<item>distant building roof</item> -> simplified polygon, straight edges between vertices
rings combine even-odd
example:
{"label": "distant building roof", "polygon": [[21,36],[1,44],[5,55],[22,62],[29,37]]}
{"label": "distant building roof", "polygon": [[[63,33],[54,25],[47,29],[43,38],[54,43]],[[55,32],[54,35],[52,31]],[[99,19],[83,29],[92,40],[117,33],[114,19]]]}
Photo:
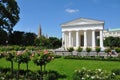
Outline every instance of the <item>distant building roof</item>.
{"label": "distant building roof", "polygon": [[115,28],[113,29],[109,29],[109,31],[120,31],[120,28]]}

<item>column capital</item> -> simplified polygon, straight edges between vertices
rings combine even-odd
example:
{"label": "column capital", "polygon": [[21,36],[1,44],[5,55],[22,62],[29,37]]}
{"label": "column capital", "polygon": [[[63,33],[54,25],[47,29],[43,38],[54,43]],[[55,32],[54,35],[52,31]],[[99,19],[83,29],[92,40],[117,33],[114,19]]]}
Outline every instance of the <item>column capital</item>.
{"label": "column capital", "polygon": [[74,31],[79,32],[81,30],[76,30]]}

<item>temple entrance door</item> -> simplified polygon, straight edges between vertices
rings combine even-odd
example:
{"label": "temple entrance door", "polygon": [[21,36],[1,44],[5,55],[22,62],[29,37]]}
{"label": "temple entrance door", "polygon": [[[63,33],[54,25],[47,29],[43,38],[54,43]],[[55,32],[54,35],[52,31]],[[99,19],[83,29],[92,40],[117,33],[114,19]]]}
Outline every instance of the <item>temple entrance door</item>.
{"label": "temple entrance door", "polygon": [[82,39],[80,41],[82,42],[80,42],[82,47],[83,45],[84,47],[84,36],[82,34],[80,39]]}

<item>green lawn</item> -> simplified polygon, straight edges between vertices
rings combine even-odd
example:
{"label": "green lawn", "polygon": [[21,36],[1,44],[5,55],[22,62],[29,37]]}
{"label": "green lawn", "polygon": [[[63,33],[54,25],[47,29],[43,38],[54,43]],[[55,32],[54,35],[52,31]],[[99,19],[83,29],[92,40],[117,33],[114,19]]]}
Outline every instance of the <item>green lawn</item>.
{"label": "green lawn", "polygon": [[[110,72],[112,70],[118,68],[116,69],[120,68],[120,62],[114,61],[102,61],[88,60],[78,60],[68,59],[58,58],[60,59],[55,59],[48,64],[47,65],[47,70],[52,70],[57,71],[61,74],[63,74],[67,75],[67,79],[64,80],[71,80],[72,76],[74,72],[74,70],[83,68],[84,67],[88,69],[96,69],[100,68],[104,70],[106,70]],[[3,57],[3,59],[0,59],[0,67],[10,67],[10,62],[6,61]],[[35,71],[39,69],[38,65],[37,67],[32,61],[29,63],[29,68],[30,70],[34,70]],[[22,64],[21,67],[22,69],[26,69],[26,65],[24,64]],[[15,63],[14,68],[17,69],[17,63]]]}

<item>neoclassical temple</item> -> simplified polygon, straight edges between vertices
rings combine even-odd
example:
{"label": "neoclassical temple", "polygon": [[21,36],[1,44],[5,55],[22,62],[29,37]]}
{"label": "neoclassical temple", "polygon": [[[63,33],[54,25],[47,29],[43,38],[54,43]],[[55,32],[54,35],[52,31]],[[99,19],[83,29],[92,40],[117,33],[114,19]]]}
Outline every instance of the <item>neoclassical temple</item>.
{"label": "neoclassical temple", "polygon": [[[62,30],[62,47],[64,47],[66,49],[70,47],[74,47],[75,49],[79,47],[83,47],[84,51],[86,48],[87,47],[91,47],[93,51],[94,49],[95,51],[95,47],[99,45],[101,48],[101,49],[105,48],[103,46],[103,33],[104,25],[104,21],[89,19],[84,18],[81,18],[77,19],[61,24]],[[98,41],[99,43],[96,42]],[[99,42],[98,40],[99,38]]]}

